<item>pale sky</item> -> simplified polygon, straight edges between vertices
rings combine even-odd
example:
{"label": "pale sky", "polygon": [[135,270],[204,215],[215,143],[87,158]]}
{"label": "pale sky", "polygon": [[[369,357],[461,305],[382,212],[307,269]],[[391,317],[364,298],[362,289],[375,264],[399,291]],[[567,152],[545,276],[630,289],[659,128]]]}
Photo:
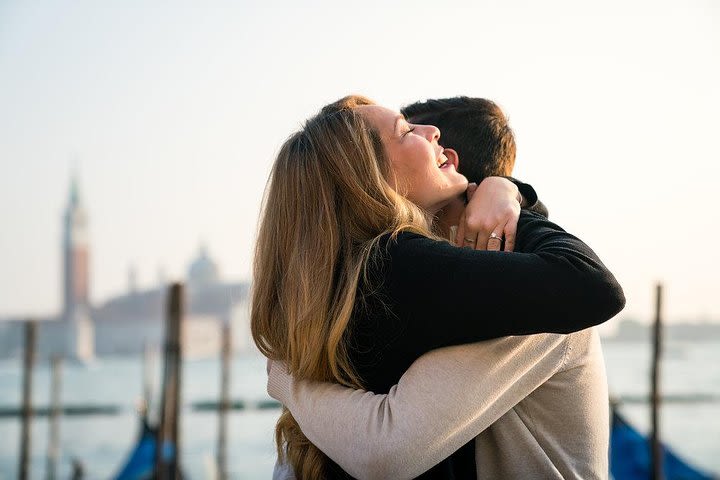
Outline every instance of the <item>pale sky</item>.
{"label": "pale sky", "polygon": [[158,269],[165,269],[169,278],[180,278],[202,242],[206,244],[227,279],[248,280],[260,200],[273,157],[283,140],[322,105],[349,93],[363,93],[392,108],[421,99],[462,94],[494,99],[508,112],[518,143],[516,176],[534,185],[555,221],[588,242],[622,282],[629,302],[623,316],[646,320],[651,315],[653,284],[664,280],[668,319],[720,319],[720,217],[716,210],[720,172],[720,3],[712,1],[484,2],[355,2],[353,8],[330,2],[224,3],[51,1],[27,2],[0,1],[0,309],[0,316],[51,313],[60,308],[61,217],[73,164],[77,168],[90,220],[92,297],[96,303],[127,290],[128,266],[136,265],[140,287],[156,286]]}

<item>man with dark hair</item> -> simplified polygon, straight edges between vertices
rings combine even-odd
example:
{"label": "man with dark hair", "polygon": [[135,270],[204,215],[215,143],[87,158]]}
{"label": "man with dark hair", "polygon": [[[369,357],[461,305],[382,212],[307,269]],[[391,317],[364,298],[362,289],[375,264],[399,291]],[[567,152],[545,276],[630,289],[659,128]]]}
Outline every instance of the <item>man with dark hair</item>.
{"label": "man with dark hair", "polygon": [[[475,97],[458,96],[450,98],[434,99],[413,103],[402,108],[401,112],[411,124],[435,125],[441,132],[440,144],[446,148],[445,155],[458,157],[458,169],[471,183],[479,184],[486,178],[492,176],[511,177],[516,157],[516,145],[514,135],[506,116],[498,105],[491,100]],[[438,213],[439,227],[461,246],[474,246],[460,234],[457,239],[454,227],[462,223],[461,216],[465,207],[464,195]],[[522,192],[528,202],[522,206],[548,218],[548,210],[527,185],[517,182],[525,187]],[[487,238],[490,232],[481,232],[476,239],[476,248],[492,247],[492,240]],[[515,239],[507,238],[505,243],[512,247]],[[500,245],[499,239],[494,248]]]}
{"label": "man with dark hair", "polygon": [[422,102],[416,102],[401,109],[401,113],[407,118],[410,123],[433,125],[441,130],[441,143],[444,147],[454,149],[463,161],[459,171],[472,182],[478,183],[487,176],[511,176],[516,156],[516,145],[514,135],[506,117],[498,105],[488,99],[460,96],[451,98],[433,99]]}
{"label": "man with dark hair", "polygon": [[[567,335],[547,334],[509,337],[435,350],[420,357],[386,395],[376,395],[330,383],[294,379],[280,362],[268,363],[268,392],[291,411],[307,437],[345,470],[359,478],[401,478],[418,476],[452,454],[470,458],[476,472],[465,472],[462,478],[494,479],[498,478],[603,479],[608,475],[609,420],[607,382],[597,329],[589,329]],[[446,156],[459,156],[458,170],[478,185],[487,176],[510,176],[515,162],[515,138],[501,109],[489,100],[463,96],[415,103],[400,110],[412,124],[431,124],[439,127]],[[466,201],[463,196],[437,214],[443,228],[459,225]],[[523,192],[523,205],[548,216],[532,190]],[[288,465],[277,464],[273,479],[287,480],[296,478]],[[467,321],[483,321],[481,300],[478,300],[478,317]],[[485,231],[485,241],[476,248],[491,248]],[[458,233],[458,245],[465,238]],[[463,245],[476,245],[474,240]]]}

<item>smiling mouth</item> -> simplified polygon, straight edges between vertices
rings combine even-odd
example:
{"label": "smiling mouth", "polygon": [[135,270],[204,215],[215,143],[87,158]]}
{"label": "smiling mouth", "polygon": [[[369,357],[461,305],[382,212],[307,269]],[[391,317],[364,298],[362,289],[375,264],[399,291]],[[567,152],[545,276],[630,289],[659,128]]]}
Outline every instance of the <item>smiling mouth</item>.
{"label": "smiling mouth", "polygon": [[439,165],[438,163],[438,168],[443,169],[453,165],[449,160],[444,153],[441,153],[438,159]]}

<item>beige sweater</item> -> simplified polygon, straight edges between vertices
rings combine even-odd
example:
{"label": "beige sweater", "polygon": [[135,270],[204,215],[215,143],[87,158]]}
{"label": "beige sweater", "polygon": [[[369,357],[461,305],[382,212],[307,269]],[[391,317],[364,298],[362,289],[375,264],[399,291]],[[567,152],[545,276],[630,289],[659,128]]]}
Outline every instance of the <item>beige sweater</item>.
{"label": "beige sweater", "polygon": [[[608,477],[609,426],[607,385],[600,343],[595,328],[568,335],[547,334],[506,338],[436,350],[419,358],[389,393],[381,395],[342,387],[337,384],[294,380],[280,363],[272,363],[267,392],[288,407],[309,439],[355,478],[384,479],[413,478],[427,470],[475,437],[477,472],[479,479],[513,478],[604,479]],[[275,472],[275,479],[293,478],[291,469],[281,466]]]}

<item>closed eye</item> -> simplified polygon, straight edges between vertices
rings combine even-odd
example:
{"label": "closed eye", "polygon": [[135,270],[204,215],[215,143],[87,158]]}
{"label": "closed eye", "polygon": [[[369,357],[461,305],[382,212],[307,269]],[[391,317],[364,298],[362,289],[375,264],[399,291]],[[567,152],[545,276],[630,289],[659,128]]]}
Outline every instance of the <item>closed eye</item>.
{"label": "closed eye", "polygon": [[407,131],[403,133],[403,137],[412,132],[415,130],[415,127],[412,127],[407,130]]}

